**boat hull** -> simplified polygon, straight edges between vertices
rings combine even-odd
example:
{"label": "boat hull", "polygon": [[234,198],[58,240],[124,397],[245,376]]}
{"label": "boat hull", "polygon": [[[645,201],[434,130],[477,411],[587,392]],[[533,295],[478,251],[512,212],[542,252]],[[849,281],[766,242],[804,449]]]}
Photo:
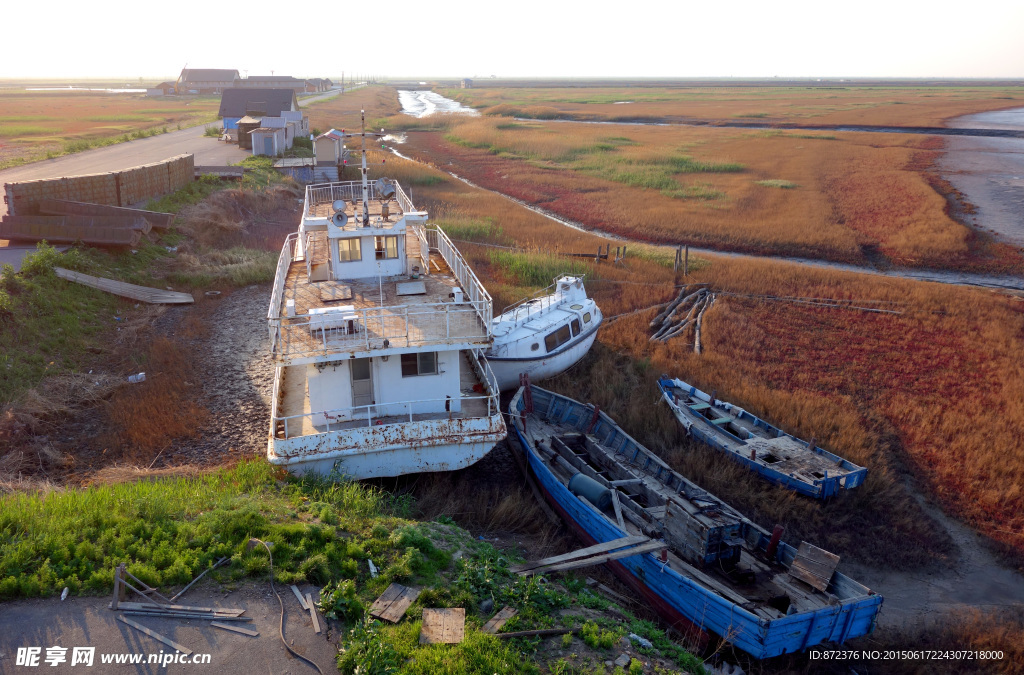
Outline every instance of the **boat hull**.
{"label": "boat hull", "polygon": [[[841,492],[859,486],[865,479],[867,470],[819,448],[813,451],[816,455],[827,458],[831,464],[845,470],[835,475],[809,480],[804,480],[749,458],[746,442],[725,433],[700,415],[693,412],[685,405],[680,405],[673,398],[671,390],[678,389],[673,380],[659,380],[658,385],[663,397],[679,422],[691,436],[711,447],[724,452],[729,457],[768,481],[812,498],[827,499],[835,496]],[[719,402],[740,420],[770,431],[775,435],[787,437],[796,443],[808,447],[807,443],[784,432],[744,410]],[[707,394],[688,385],[681,390],[695,393],[702,398],[711,399]]]}
{"label": "boat hull", "polygon": [[582,335],[580,339],[558,353],[535,358],[499,358],[491,356],[485,356],[488,364],[494,373],[500,391],[512,391],[520,385],[520,373],[527,373],[532,381],[538,381],[558,375],[577,363],[588,353],[596,338],[597,326],[587,334]]}
{"label": "boat hull", "polygon": [[423,421],[406,425],[384,425],[284,439],[270,439],[267,459],[273,464],[282,466],[295,475],[310,473],[342,476],[353,479],[388,477],[417,473],[460,470],[482,459],[500,441],[506,437],[506,430],[500,414],[485,418]]}
{"label": "boat hull", "polygon": [[[762,618],[669,567],[649,553],[620,559],[609,567],[649,602],[667,622],[687,628],[688,635],[700,630],[713,632],[756,658],[767,658],[797,651],[828,641],[840,643],[872,631],[882,598],[873,594],[864,595],[813,611],[805,611],[772,620]],[[530,444],[520,428],[524,404],[521,391],[509,404],[513,428],[541,489],[570,526],[586,543],[602,543],[621,538],[627,534],[570,491],[548,468]],[[618,433],[613,444],[629,455],[635,442],[611,424],[602,413],[594,424],[594,409],[534,387],[534,406],[546,405],[560,424],[577,432],[587,427],[597,437]],[[833,582],[838,590],[856,586],[858,595],[868,590],[837,572]],[[791,563],[797,553],[793,547],[780,542],[777,555],[782,563]],[[564,406],[560,409],[539,394],[557,397]]]}

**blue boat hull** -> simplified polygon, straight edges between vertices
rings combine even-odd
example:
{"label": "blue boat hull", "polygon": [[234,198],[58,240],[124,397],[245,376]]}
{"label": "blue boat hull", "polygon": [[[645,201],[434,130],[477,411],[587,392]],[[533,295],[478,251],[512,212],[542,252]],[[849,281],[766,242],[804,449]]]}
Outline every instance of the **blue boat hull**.
{"label": "blue boat hull", "polygon": [[[756,658],[766,658],[799,651],[824,642],[842,643],[848,639],[867,634],[873,630],[882,599],[879,595],[866,595],[815,611],[806,611],[772,620],[764,619],[661,563],[654,555],[648,553],[620,559],[608,565],[625,583],[645,597],[666,621],[692,637],[710,630]],[[628,535],[571,492],[545,465],[520,428],[523,417],[523,398],[521,389],[509,407],[517,437],[525,452],[529,467],[547,498],[586,543],[604,543]],[[620,454],[628,455],[633,445],[643,448],[601,414],[593,424],[594,410],[570,399],[533,387],[535,407],[548,402],[542,396],[552,395],[565,407],[554,406],[556,421],[578,433],[591,424],[589,431],[596,436],[614,438],[611,447],[621,448]],[[789,564],[797,553],[793,547],[781,542],[777,553],[780,563]],[[837,572],[834,585],[858,585]],[[767,546],[768,534],[763,533],[763,544]]]}

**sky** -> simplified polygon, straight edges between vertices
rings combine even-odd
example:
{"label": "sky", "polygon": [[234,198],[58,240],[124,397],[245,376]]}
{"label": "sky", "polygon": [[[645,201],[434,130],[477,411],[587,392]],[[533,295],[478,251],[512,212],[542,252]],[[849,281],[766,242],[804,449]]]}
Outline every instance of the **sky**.
{"label": "sky", "polygon": [[256,0],[229,3],[189,0],[164,3],[113,0],[6,2],[0,17],[4,55],[0,65],[0,78],[123,78],[126,82],[176,77],[182,68],[237,68],[242,75],[347,76],[351,74],[390,77],[798,77],[881,77],[1024,78],[1024,3],[1013,0],[937,1],[789,2],[630,2],[624,3],[536,1],[463,2],[390,0],[386,3],[322,2],[318,0],[285,3]]}

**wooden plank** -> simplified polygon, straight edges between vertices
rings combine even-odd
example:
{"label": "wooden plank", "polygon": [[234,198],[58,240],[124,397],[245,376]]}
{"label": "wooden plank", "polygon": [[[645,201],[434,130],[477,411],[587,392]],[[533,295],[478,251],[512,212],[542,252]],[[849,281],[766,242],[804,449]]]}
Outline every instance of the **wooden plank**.
{"label": "wooden plank", "polygon": [[259,632],[254,630],[249,629],[238,626],[234,626],[217,622],[211,622],[211,626],[253,637],[259,636]]}
{"label": "wooden plank", "polygon": [[613,487],[624,487],[626,486],[642,484],[643,480],[639,478],[634,478],[630,479],[616,480],[609,481],[609,485]]}
{"label": "wooden plank", "polygon": [[515,572],[523,571],[537,567],[570,560],[581,557],[609,551],[627,546],[631,546],[649,541],[649,538],[641,535],[633,535],[598,544],[568,553],[509,567],[510,571]]}
{"label": "wooden plank", "polygon": [[800,545],[796,556],[789,570],[790,576],[803,581],[819,591],[826,591],[841,557],[812,545],[804,541]]}
{"label": "wooden plank", "polygon": [[423,610],[423,618],[419,641],[420,644],[453,644],[461,642],[464,638],[465,608],[432,609],[433,608]]}
{"label": "wooden plank", "polygon": [[569,633],[578,633],[580,629],[570,628],[556,628],[554,629],[545,629],[524,631],[508,633],[498,633],[495,637],[502,638],[511,638],[543,636],[550,636],[563,635]]}
{"label": "wooden plank", "polygon": [[534,574],[573,569],[601,564],[622,558],[667,548],[667,544],[662,541],[648,541],[648,543],[638,545],[631,548],[577,560],[545,566],[519,572],[523,576]]}
{"label": "wooden plank", "polygon": [[311,617],[314,630],[316,634],[320,634],[321,630],[315,606],[309,592],[305,594],[306,603],[308,606]]}
{"label": "wooden plank", "polygon": [[302,609],[308,611],[308,607],[303,596],[295,585],[291,585],[291,589],[298,600]]}
{"label": "wooden plank", "polygon": [[140,286],[119,281],[92,276],[64,269],[56,266],[54,270],[58,277],[70,281],[111,293],[119,296],[153,304],[187,304],[195,302],[193,296],[189,294]]}
{"label": "wooden plank", "polygon": [[187,656],[191,655],[192,651],[168,638],[130,619],[125,618],[123,615],[118,615],[117,619],[129,626],[165,644]]}
{"label": "wooden plank", "polygon": [[225,614],[207,614],[175,612],[162,612],[154,610],[130,610],[122,612],[124,615],[133,616],[148,616],[156,618],[164,618],[188,620],[192,620],[196,619],[201,620],[238,621],[248,622],[254,620],[250,617],[242,616],[236,616]]}
{"label": "wooden plank", "polygon": [[419,590],[404,586],[393,582],[385,591],[372,605],[369,612],[371,616],[394,623],[398,622],[418,596],[420,592]]}
{"label": "wooden plank", "polygon": [[622,513],[622,509],[619,500],[619,494],[617,489],[612,489],[611,493],[612,495],[612,503],[617,524],[621,530],[625,531],[625,526]]}
{"label": "wooden plank", "polygon": [[503,608],[488,621],[484,625],[481,629],[482,632],[493,634],[497,633],[509,619],[517,614],[517,610],[509,606]]}
{"label": "wooden plank", "polygon": [[155,603],[122,602],[118,605],[121,609],[136,610],[144,610],[153,609],[163,611],[172,611],[192,613],[218,613],[234,615],[236,616],[244,613],[245,609],[229,608],[218,608],[180,605],[167,605]]}

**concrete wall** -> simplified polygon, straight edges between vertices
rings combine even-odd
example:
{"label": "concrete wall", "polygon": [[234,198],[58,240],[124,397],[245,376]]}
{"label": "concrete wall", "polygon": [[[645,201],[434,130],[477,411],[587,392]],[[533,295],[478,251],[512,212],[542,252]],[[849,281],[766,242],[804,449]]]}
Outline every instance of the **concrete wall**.
{"label": "concrete wall", "polygon": [[194,179],[194,157],[190,154],[177,156],[163,162],[136,167],[117,172],[12,183],[4,185],[9,214],[14,215],[31,215],[38,212],[38,203],[45,199],[60,199],[118,206],[128,206],[181,189]]}

